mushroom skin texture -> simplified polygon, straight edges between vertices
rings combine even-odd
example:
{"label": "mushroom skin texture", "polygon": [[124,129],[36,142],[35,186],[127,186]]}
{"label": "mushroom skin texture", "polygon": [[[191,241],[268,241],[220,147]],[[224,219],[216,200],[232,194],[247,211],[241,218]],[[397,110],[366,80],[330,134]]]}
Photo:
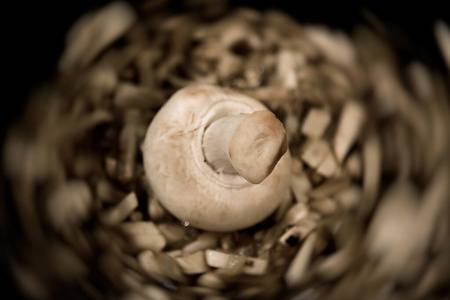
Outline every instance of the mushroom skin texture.
{"label": "mushroom skin texture", "polygon": [[[180,220],[200,229],[221,232],[234,231],[253,226],[267,217],[277,208],[290,188],[291,158],[286,141],[281,141],[281,147],[285,147],[282,155],[278,153],[277,162],[268,176],[257,184],[252,184],[237,173],[214,169],[207,161],[203,144],[205,130],[216,121],[233,115],[246,114],[268,110],[263,104],[256,100],[227,89],[206,85],[193,85],[177,91],[156,114],[147,131],[142,150],[145,172],[152,191],[166,209]],[[264,118],[263,114],[257,114],[256,119]]]}

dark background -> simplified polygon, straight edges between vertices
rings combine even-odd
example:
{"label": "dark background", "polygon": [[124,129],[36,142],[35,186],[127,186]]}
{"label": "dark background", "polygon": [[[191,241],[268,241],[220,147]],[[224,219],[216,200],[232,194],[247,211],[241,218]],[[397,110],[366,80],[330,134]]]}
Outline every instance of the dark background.
{"label": "dark background", "polygon": [[[0,115],[1,123],[0,146],[2,145],[6,130],[10,123],[17,119],[23,110],[30,91],[52,77],[55,73],[57,60],[63,50],[65,33],[78,17],[88,10],[99,7],[110,1],[104,0],[83,1],[56,1],[52,2],[34,1],[12,1],[2,5],[2,18],[4,34],[2,36],[2,69],[3,77]],[[244,0],[240,1],[230,1],[231,6],[247,6],[259,9],[278,8],[287,12],[302,23],[323,23],[335,28],[339,28],[350,31],[354,24],[365,22],[362,12],[366,9],[376,15],[390,30],[390,36],[402,58],[407,61],[414,57],[435,66],[443,72],[447,72],[434,40],[433,25],[435,20],[442,19],[449,23],[449,14],[444,1],[410,1],[403,3],[376,1],[377,2],[360,1],[358,5],[340,1],[329,3],[311,0],[291,1],[284,0],[270,1]],[[5,296],[7,291],[14,288],[13,282],[0,275],[0,285]],[[177,10],[182,8],[180,2],[173,1]],[[9,241],[1,240],[0,246]],[[142,3],[135,0],[131,3]],[[10,299],[16,298],[12,294]]]}

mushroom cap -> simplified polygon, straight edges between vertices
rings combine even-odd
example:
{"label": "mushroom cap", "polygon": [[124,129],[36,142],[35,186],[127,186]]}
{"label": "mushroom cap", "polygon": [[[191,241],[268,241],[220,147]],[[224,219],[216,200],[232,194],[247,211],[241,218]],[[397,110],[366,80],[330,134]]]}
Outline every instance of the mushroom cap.
{"label": "mushroom cap", "polygon": [[202,146],[202,140],[205,129],[216,120],[229,115],[244,113],[250,114],[256,111],[268,110],[262,103],[249,97],[222,88],[205,85],[194,85],[182,89],[175,93],[157,113],[147,131],[142,148],[145,172],[150,185],[155,195],[167,210],[182,221],[198,228],[213,231],[234,231],[252,226],[269,216],[278,206],[289,190],[291,171],[291,157],[289,151],[284,154],[268,177],[258,184],[252,184],[237,174],[218,173],[207,164]]}

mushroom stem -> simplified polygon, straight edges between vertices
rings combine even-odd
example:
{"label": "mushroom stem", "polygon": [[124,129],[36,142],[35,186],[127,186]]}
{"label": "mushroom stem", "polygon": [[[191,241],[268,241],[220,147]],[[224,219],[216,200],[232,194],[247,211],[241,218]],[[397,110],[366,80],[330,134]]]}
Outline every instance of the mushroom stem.
{"label": "mushroom stem", "polygon": [[227,116],[214,121],[205,131],[203,139],[203,150],[207,163],[216,171],[220,173],[234,174],[238,174],[252,184],[257,184],[262,182],[272,172],[280,158],[286,153],[288,147],[286,134],[283,125],[271,111],[257,111],[251,114],[242,114]]}

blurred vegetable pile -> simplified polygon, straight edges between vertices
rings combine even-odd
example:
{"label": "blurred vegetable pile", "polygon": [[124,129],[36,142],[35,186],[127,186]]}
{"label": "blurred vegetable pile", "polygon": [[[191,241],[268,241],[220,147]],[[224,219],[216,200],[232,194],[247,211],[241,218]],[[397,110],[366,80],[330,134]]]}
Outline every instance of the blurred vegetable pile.
{"label": "blurred vegetable pile", "polygon": [[[300,24],[286,14],[275,10],[227,9],[224,2],[198,6],[181,14],[168,14],[153,0],[135,8],[124,2],[113,2],[80,18],[67,34],[66,48],[59,62],[59,76],[34,92],[22,117],[10,129],[3,150],[3,164],[11,210],[3,214],[3,234],[9,243],[2,246],[2,253],[21,292],[30,299],[99,299],[108,298],[139,299],[413,299],[439,299],[449,295],[450,263],[450,115],[449,78],[419,61],[412,62],[405,68],[400,68],[396,54],[381,33],[366,26],[356,26],[352,35],[323,26]],[[285,126],[293,159],[291,189],[282,204],[270,218],[252,228],[230,233],[215,233],[196,229],[174,218],[163,208],[146,183],[140,148],[147,128],[156,112],[172,94],[181,88],[198,82],[226,87],[259,100],[277,115]],[[437,41],[450,68],[450,32],[445,22],[436,22]]]}

